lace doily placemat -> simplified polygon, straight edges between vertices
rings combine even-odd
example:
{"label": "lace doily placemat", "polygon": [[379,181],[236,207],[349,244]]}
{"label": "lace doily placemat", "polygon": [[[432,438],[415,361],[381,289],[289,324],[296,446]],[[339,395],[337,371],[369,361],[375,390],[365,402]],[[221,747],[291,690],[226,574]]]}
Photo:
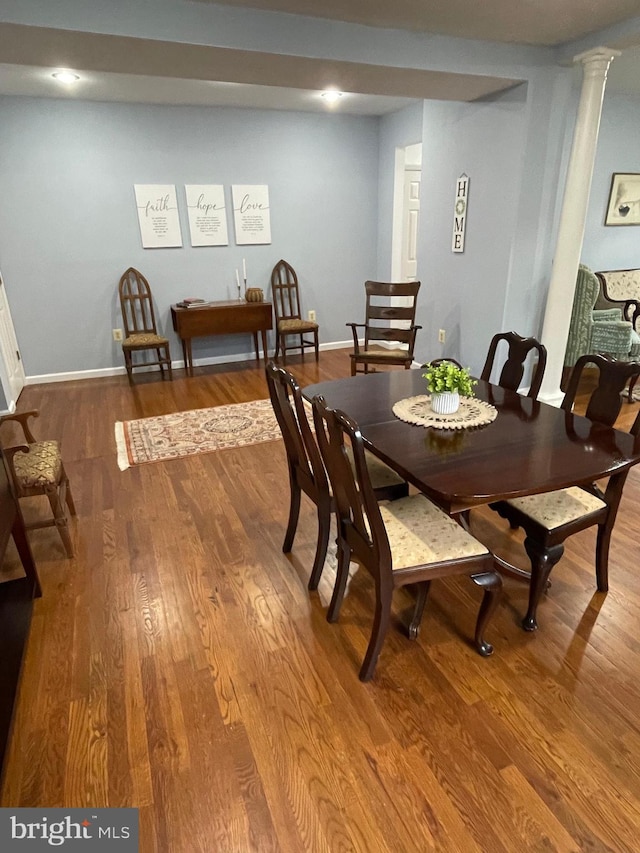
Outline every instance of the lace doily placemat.
{"label": "lace doily placemat", "polygon": [[408,423],[448,430],[464,429],[484,425],[493,421],[497,416],[497,409],[487,402],[471,397],[460,397],[460,405],[457,412],[450,414],[439,414],[432,411],[430,403],[431,395],[419,395],[401,400],[394,404],[392,411],[396,417]]}

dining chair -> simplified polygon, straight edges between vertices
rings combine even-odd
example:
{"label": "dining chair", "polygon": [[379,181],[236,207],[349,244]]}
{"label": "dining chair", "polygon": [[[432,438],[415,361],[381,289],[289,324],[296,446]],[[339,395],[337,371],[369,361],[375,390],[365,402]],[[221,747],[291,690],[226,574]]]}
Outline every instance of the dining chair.
{"label": "dining chair", "polygon": [[[572,535],[594,525],[598,526],[595,560],[597,588],[602,592],[608,591],[608,566],[610,541],[628,472],[625,470],[610,477],[604,489],[594,483],[494,503],[490,506],[509,522],[512,528],[523,528],[525,535],[524,546],[531,563],[531,572],[528,609],[522,624],[526,631],[537,630],[537,608],[551,571],[563,555],[565,540]],[[567,415],[567,430],[573,429],[571,412],[584,370],[592,365],[597,371],[597,381],[588,401],[585,416],[597,424],[613,426],[622,408],[622,393],[628,380],[640,376],[640,362],[620,362],[602,355],[584,355],[579,358],[572,371],[562,405]],[[640,435],[640,412],[629,431],[634,436]]]}
{"label": "dining chair", "polygon": [[[317,323],[302,318],[298,278],[296,272],[289,263],[281,259],[273,268],[271,276],[272,297],[273,301],[276,321],[276,348],[274,359],[282,352],[283,360],[286,365],[286,351],[299,349],[303,357],[306,348],[314,347],[316,362],[319,357],[319,348],[318,337],[319,327]],[[287,343],[289,336],[296,336],[297,340],[292,343]],[[304,335],[312,335],[312,340],[307,339]]]}
{"label": "dining chair", "polygon": [[484,381],[490,381],[499,349],[502,356],[506,344],[506,358],[502,365],[497,383],[500,386],[517,392],[523,379],[528,357],[532,367],[531,382],[527,396],[536,399],[543,379],[547,357],[547,351],[543,344],[533,337],[523,337],[512,331],[499,333],[493,336],[480,378]]}
{"label": "dining chair", "polygon": [[20,413],[8,414],[0,417],[0,427],[10,422],[18,424],[25,443],[9,447],[3,447],[7,467],[11,475],[15,493],[18,498],[26,498],[36,496],[47,496],[52,514],[52,518],[25,523],[25,530],[53,527],[57,529],[68,557],[73,557],[73,548],[69,531],[65,504],[72,515],[76,514],[75,507],[67,475],[64,466],[58,442],[54,440],[37,441],[30,427],[29,420],[39,416],[37,409]]}
{"label": "dining chair", "polygon": [[[308,585],[310,590],[317,589],[323,571],[329,539],[331,516],[335,511],[335,504],[323,462],[313,435],[301,390],[294,375],[270,361],[266,367],[266,377],[271,401],[284,441],[289,475],[290,501],[289,517],[282,549],[284,553],[289,553],[292,549],[298,523],[302,491],[316,504],[318,521],[318,533],[315,557]],[[398,474],[367,451],[367,461],[375,495],[378,500],[394,500],[408,495],[408,485]]]}
{"label": "dining chair", "polygon": [[408,632],[409,638],[417,638],[430,585],[433,579],[460,574],[468,575],[484,592],[475,627],[475,647],[482,656],[490,655],[494,648],[484,639],[484,632],[499,600],[503,581],[496,571],[493,557],[487,548],[422,494],[411,495],[387,504],[379,504],[374,493],[365,457],[363,438],[356,422],[343,412],[328,408],[323,398],[316,396],[313,400],[313,416],[319,448],[330,478],[335,498],[338,527],[337,553],[338,559],[337,577],[327,617],[331,623],[338,619],[348,577],[350,561],[355,560],[368,570],[375,582],[375,611],[371,636],[359,675],[362,681],[371,680],[390,622],[393,590],[409,584],[417,584],[417,599]]}
{"label": "dining chair", "polygon": [[[169,340],[157,332],[152,296],[148,280],[137,270],[130,266],[120,278],[118,290],[124,327],[124,337],[122,346],[128,378],[132,382],[134,368],[138,367],[159,366],[164,380],[164,368],[168,369],[169,378],[172,379],[172,371]],[[132,353],[155,349],[157,360],[134,362]]]}
{"label": "dining chair", "polygon": [[[413,361],[416,333],[422,327],[415,324],[415,318],[418,292],[421,286],[421,282],[390,283],[374,281],[365,281],[366,302],[364,323],[346,323],[352,330],[354,350],[350,355],[352,376],[359,372],[368,373],[370,365],[400,365],[409,370]],[[364,330],[364,341],[360,344],[360,330]]]}

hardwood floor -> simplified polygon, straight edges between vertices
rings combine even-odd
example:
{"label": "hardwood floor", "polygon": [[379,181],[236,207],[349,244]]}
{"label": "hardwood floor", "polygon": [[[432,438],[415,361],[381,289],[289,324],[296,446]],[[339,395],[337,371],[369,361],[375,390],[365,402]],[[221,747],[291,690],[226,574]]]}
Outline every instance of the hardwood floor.
{"label": "hardwood floor", "polygon": [[[531,851],[609,851],[637,853],[640,830],[640,653],[638,562],[639,470],[630,473],[612,542],[609,595],[595,592],[593,529],[571,538],[539,611],[541,630],[529,635],[518,626],[526,604],[526,588],[511,579],[487,636],[495,646],[494,657],[482,660],[469,644],[478,605],[477,592],[466,579],[453,577],[433,584],[419,640],[413,644],[398,629],[410,606],[409,592],[397,593],[393,627],[383,649],[374,680],[366,686],[357,679],[372,620],[372,583],[363,571],[354,576],[338,625],[327,624],[322,600],[306,588],[317,536],[314,507],[305,500],[292,555],[280,552],[289,506],[284,450],[281,441],[121,470],[116,465],[114,421],[267,397],[263,371],[251,364],[196,369],[196,375],[162,382],[156,374],[137,374],[133,388],[124,377],[26,387],[18,408],[40,408],[39,437],[59,437],[79,516],[71,524],[76,557],[67,559],[54,529],[29,534],[44,590],[36,602],[2,793],[2,806],[139,806],[142,851],[207,852],[444,851],[491,853]],[[290,358],[289,367],[303,385],[350,374],[346,351],[322,353],[320,362]],[[476,535],[509,537],[509,550],[521,553],[520,539],[487,509],[471,515]],[[629,425],[639,406],[625,404],[621,426]]]}

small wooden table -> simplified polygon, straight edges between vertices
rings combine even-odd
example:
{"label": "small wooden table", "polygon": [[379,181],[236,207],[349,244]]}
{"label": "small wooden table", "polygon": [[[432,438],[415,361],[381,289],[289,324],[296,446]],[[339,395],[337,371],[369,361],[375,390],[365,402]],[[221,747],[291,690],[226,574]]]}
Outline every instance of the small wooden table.
{"label": "small wooden table", "polygon": [[199,337],[245,333],[253,333],[256,352],[256,358],[259,362],[258,331],[261,335],[264,358],[267,359],[267,344],[266,331],[273,327],[271,302],[247,302],[243,300],[229,300],[211,303],[200,307],[181,308],[176,305],[171,306],[173,329],[181,339],[186,372],[193,372],[192,345],[192,337]]}

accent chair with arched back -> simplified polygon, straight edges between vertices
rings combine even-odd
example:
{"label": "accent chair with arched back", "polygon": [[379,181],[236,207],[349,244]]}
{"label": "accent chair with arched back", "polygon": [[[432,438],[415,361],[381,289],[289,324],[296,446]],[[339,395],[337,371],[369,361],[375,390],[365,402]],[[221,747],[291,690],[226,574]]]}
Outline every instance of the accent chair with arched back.
{"label": "accent chair with arched back", "polygon": [[[302,318],[298,279],[296,272],[289,263],[281,259],[273,268],[271,276],[272,297],[276,321],[276,348],[274,358],[278,358],[281,350],[285,365],[287,351],[299,349],[303,357],[306,348],[314,348],[315,356],[317,362],[319,355],[318,333],[319,329],[318,323]],[[296,336],[296,340],[292,343],[287,343],[288,337]],[[308,340],[307,335],[311,335],[312,339]]]}
{"label": "accent chair with arched back", "polygon": [[[159,366],[164,380],[164,368],[168,369],[169,378],[172,379],[170,348],[168,339],[158,334],[150,286],[147,280],[137,269],[129,267],[119,281],[119,295],[125,335],[122,345],[126,368],[130,383],[132,379],[133,369],[137,367]],[[132,353],[154,349],[157,360],[134,362]]]}

